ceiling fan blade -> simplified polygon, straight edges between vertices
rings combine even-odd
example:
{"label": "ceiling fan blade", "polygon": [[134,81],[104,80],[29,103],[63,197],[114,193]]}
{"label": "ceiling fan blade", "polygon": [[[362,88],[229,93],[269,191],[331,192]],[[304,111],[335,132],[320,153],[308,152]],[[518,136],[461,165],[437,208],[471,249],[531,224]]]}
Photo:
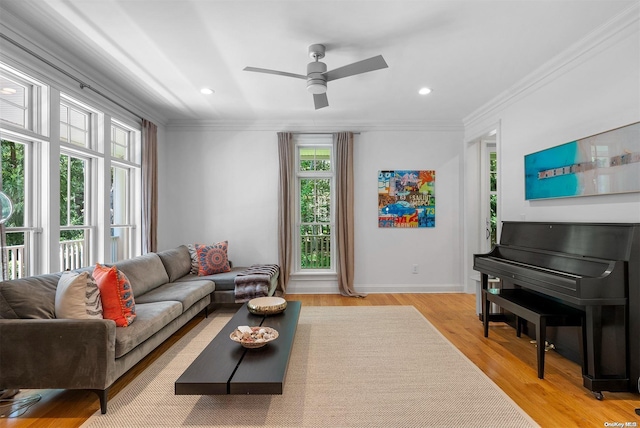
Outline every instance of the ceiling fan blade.
{"label": "ceiling fan blade", "polygon": [[315,107],[316,110],[322,108],[326,107],[330,104],[328,104],[328,99],[326,93],[321,93],[323,94],[313,94],[314,103]]}
{"label": "ceiling fan blade", "polygon": [[298,74],[280,71],[260,68],[252,67],[246,67],[242,70],[247,71],[258,72],[262,73],[278,75],[289,77],[304,79],[306,80],[308,76]]}
{"label": "ceiling fan blade", "polygon": [[327,81],[330,81],[342,78],[373,71],[380,69],[387,68],[388,66],[381,54],[377,56],[357,62],[332,70],[326,72]]}

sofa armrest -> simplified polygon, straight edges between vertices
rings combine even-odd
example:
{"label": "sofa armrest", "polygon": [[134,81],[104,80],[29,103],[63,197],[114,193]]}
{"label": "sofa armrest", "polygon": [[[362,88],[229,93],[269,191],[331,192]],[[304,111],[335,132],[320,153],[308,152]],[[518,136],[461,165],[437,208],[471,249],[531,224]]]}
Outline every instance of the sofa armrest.
{"label": "sofa armrest", "polygon": [[110,320],[29,319],[0,319],[0,389],[28,388],[41,389],[55,388],[70,389],[107,389],[115,380],[115,341],[116,329],[115,322]]}

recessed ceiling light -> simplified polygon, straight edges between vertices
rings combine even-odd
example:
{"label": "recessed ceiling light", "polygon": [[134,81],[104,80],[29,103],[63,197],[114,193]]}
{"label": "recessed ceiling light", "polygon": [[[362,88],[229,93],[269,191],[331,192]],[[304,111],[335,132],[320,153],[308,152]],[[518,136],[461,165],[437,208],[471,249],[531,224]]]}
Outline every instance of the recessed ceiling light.
{"label": "recessed ceiling light", "polygon": [[417,92],[421,95],[426,95],[432,92],[432,90],[431,89],[427,87],[423,87]]}
{"label": "recessed ceiling light", "polygon": [[202,88],[200,91],[202,94],[209,95],[213,94],[215,92],[212,89],[208,88]]}

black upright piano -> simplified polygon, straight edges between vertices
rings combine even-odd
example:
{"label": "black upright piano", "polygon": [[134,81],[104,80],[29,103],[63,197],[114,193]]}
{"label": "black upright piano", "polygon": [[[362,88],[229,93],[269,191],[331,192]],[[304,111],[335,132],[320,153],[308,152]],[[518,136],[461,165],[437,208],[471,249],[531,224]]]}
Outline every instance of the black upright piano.
{"label": "black upright piano", "polygon": [[[474,255],[474,270],[481,272],[483,290],[487,289],[489,276],[500,278],[503,288],[520,288],[583,311],[586,324],[584,342],[583,385],[601,398],[600,391],[637,391],[640,384],[640,223],[569,223],[547,222],[503,222],[500,241],[489,253]],[[568,351],[566,356],[578,353],[571,351],[571,337],[566,337],[566,346],[562,343],[563,337],[558,331],[556,349]]]}

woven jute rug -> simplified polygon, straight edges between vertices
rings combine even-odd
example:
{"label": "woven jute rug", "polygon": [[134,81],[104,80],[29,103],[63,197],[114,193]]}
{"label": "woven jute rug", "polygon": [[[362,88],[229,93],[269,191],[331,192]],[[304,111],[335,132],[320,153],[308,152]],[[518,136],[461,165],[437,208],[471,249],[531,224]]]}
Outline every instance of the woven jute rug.
{"label": "woven jute rug", "polygon": [[303,307],[282,395],[174,396],[174,382],[231,317],[230,311],[216,313],[202,321],[123,390],[109,401],[107,414],[96,413],[82,426],[87,427],[357,427],[527,427],[538,426],[517,405],[443,336],[413,306]]}

